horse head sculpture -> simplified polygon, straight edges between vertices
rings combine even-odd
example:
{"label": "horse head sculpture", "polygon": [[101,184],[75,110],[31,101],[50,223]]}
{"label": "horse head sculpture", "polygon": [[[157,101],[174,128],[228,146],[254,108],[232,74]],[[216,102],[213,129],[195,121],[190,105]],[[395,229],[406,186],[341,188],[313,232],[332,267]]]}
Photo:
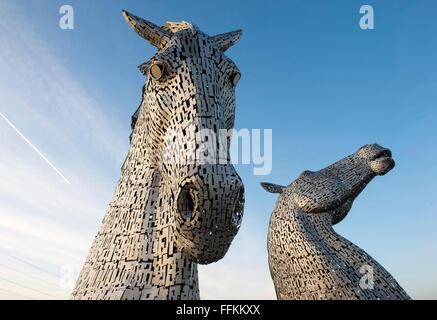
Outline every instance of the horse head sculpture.
{"label": "horse head sculpture", "polygon": [[162,26],[158,26],[123,10],[126,20],[136,33],[158,49],[153,58],[138,67],[148,78],[143,90],[143,100],[135,120],[133,135],[141,133],[138,149],[138,160],[146,163],[160,172],[161,184],[166,187],[160,191],[166,193],[164,199],[169,205],[166,219],[174,226],[174,238],[178,248],[184,256],[192,261],[200,263],[209,263],[221,259],[228,249],[239,228],[243,214],[244,194],[243,184],[230,161],[229,151],[230,135],[226,136],[224,143],[214,143],[223,133],[232,129],[234,124],[235,98],[235,88],[241,75],[235,63],[224,55],[225,51],[239,40],[242,34],[241,30],[217,35],[211,37],[200,31],[197,26],[186,22],[169,22]]}
{"label": "horse head sculpture", "polygon": [[[318,171],[305,171],[287,187],[269,183],[261,183],[268,192],[280,194],[270,220],[268,235],[269,264],[278,299],[409,299],[408,295],[388,271],[363,250],[335,232],[332,226],[343,220],[350,210],[355,199],[374,177],[384,175],[395,166],[391,151],[376,144],[363,145],[356,153]],[[370,272],[366,276],[369,283],[365,282],[364,272]]]}

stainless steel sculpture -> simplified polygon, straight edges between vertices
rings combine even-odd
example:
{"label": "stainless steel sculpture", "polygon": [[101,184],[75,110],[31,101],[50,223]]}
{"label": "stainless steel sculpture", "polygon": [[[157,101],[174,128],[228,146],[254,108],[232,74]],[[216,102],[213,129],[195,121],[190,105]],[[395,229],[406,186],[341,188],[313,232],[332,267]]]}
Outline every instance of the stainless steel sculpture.
{"label": "stainless steel sculpture", "polygon": [[231,130],[234,124],[235,98],[235,87],[240,77],[240,72],[234,63],[224,55],[225,51],[239,40],[242,34],[240,30],[211,37],[200,31],[196,26],[186,22],[169,22],[160,27],[150,22],[123,11],[125,19],[138,34],[158,49],[154,57],[138,67],[148,77],[143,90],[142,104],[132,118],[131,145],[114,195],[82,270],[72,295],[72,299],[199,299],[197,263],[206,264],[219,260],[224,256],[239,228],[243,214],[244,194],[242,182],[229,160],[229,136],[227,146],[209,161],[200,161],[208,151],[201,148],[209,137],[199,134],[205,131],[217,137],[221,130]]}
{"label": "stainless steel sculpture", "polygon": [[335,232],[331,226],[343,220],[351,208],[353,201],[376,175],[384,175],[395,166],[390,151],[375,144],[363,146],[355,153],[317,172],[305,171],[293,182],[288,186],[284,187],[268,183],[261,183],[268,192],[281,193],[271,217],[268,233],[268,249],[270,270],[278,299],[410,299],[407,294],[390,274],[376,261],[361,249]]}

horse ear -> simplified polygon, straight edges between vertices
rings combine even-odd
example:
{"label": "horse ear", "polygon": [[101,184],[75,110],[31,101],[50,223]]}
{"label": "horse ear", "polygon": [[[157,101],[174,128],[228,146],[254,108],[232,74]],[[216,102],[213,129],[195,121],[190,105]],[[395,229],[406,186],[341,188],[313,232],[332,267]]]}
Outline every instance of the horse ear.
{"label": "horse ear", "polygon": [[146,40],[152,45],[159,49],[165,46],[166,43],[171,39],[172,33],[146,20],[136,16],[124,10],[123,11],[123,16],[127,22],[136,33]]}
{"label": "horse ear", "polygon": [[226,33],[220,34],[217,35],[212,37],[212,38],[216,43],[222,52],[224,52],[232,46],[239,41],[242,35],[242,29]]}
{"label": "horse ear", "polygon": [[259,184],[268,192],[273,193],[282,193],[282,191],[286,187],[275,184],[263,182]]}

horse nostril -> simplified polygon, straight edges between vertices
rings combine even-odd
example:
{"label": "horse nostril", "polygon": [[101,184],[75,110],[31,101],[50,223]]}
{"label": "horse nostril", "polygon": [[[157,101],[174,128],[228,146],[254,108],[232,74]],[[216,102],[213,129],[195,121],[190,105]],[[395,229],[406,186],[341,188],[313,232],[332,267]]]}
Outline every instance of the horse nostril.
{"label": "horse nostril", "polygon": [[182,189],[179,195],[177,204],[178,208],[178,211],[182,218],[187,222],[189,222],[193,217],[193,215],[195,207],[195,203],[194,186],[187,184]]}

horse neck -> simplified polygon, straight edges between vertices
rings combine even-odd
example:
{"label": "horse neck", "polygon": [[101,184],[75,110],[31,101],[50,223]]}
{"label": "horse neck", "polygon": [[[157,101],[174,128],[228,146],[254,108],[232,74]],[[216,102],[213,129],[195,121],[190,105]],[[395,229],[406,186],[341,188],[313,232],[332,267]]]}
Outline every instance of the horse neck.
{"label": "horse neck", "polygon": [[[388,299],[392,298],[405,299],[409,297],[387,270],[362,249],[338,234],[333,230],[330,212],[312,213],[307,213],[303,211],[295,204],[285,201],[278,205],[278,209],[288,208],[273,215],[275,225],[281,225],[283,230],[290,230],[289,234],[285,236],[287,243],[292,245],[287,251],[295,253],[296,268],[304,267],[300,273],[303,280],[314,279],[314,272],[322,277],[318,281],[323,283],[328,288],[333,288],[348,284],[353,284],[353,290],[346,290],[340,291],[334,294],[343,293],[336,298],[347,299],[355,299],[359,297],[369,299]],[[376,284],[374,290],[362,290],[359,286],[363,273],[367,268],[371,268]],[[313,295],[315,299],[320,298],[320,294],[328,292],[310,290],[308,294]],[[314,260],[315,256],[324,258]]]}
{"label": "horse neck", "polygon": [[169,197],[162,182],[161,176],[157,170],[150,166],[147,160],[141,160],[141,153],[137,148],[137,137],[134,137],[113,197],[88,256],[72,294],[72,299],[199,299],[197,265],[183,257],[175,245],[171,222],[169,216],[172,201]]}
{"label": "horse neck", "polygon": [[128,158],[123,167],[122,177],[125,177],[123,185],[132,200],[130,207],[136,208],[144,213],[132,223],[131,233],[138,233],[137,227],[141,226],[141,233],[145,236],[142,256],[139,256],[139,261],[143,260],[147,265],[148,272],[146,276],[146,282],[142,294],[142,298],[147,299],[199,299],[197,265],[182,256],[175,244],[170,212],[173,201],[166,185],[159,171],[150,166],[148,159],[138,161],[136,152],[129,152]]}

